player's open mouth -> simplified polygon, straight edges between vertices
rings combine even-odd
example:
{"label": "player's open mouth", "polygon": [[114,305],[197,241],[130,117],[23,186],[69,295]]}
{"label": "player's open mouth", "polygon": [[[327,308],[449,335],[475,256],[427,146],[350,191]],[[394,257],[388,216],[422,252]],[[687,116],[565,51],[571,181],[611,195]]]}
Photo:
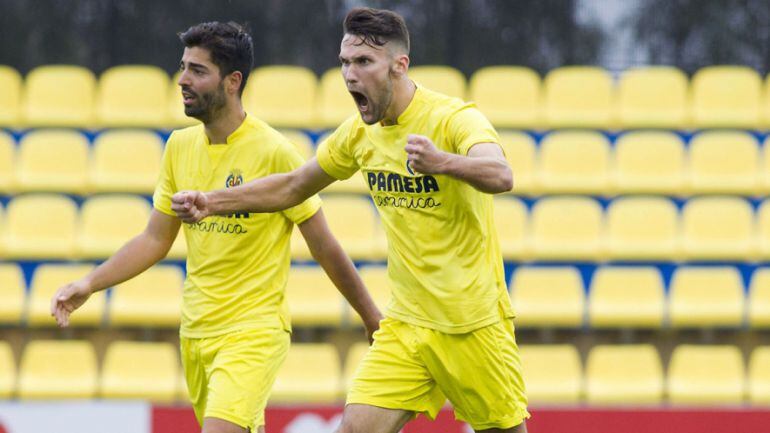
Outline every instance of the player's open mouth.
{"label": "player's open mouth", "polygon": [[192,92],[187,91],[183,90],[182,93],[183,98],[183,102],[186,106],[190,104],[196,99],[196,95]]}
{"label": "player's open mouth", "polygon": [[363,113],[368,111],[369,105],[369,101],[367,97],[363,94],[359,92],[355,91],[350,91],[350,93],[354,99],[359,111]]}

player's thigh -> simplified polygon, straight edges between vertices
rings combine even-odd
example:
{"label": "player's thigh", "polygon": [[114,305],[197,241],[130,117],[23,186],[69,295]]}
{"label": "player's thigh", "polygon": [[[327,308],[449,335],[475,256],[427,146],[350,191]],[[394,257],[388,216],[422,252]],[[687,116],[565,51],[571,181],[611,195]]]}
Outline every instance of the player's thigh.
{"label": "player's thigh", "polygon": [[216,418],[206,417],[204,419],[201,433],[247,433],[250,431],[246,428],[238,425],[228,421]]}
{"label": "player's thigh", "polygon": [[397,409],[388,409],[369,405],[359,404],[350,404],[345,407],[341,424],[336,432],[341,433],[398,433],[408,421],[414,417],[414,413],[409,411]]}

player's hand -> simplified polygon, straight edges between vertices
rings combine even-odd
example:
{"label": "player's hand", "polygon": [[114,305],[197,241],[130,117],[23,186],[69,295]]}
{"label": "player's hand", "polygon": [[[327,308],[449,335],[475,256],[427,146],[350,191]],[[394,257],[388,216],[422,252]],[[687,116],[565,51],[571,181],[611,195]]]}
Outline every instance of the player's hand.
{"label": "player's hand", "polygon": [[52,297],[50,310],[51,314],[56,320],[59,327],[67,327],[69,324],[69,318],[71,313],[78,308],[83,305],[93,292],[91,286],[83,280],[79,280],[72,283],[65,285],[58,289],[54,296]]}
{"label": "player's hand", "polygon": [[208,200],[205,194],[199,191],[180,191],[172,196],[172,201],[171,208],[177,215],[180,219],[186,223],[196,223],[209,216]]}
{"label": "player's hand", "polygon": [[379,324],[382,319],[382,315],[378,313],[377,317],[374,317],[368,320],[366,320],[364,325],[368,341],[370,345],[374,342],[373,335],[379,328]]}
{"label": "player's hand", "polygon": [[405,148],[407,155],[408,162],[414,171],[425,174],[438,174],[443,173],[450,158],[449,154],[438,149],[429,138],[421,135],[410,134],[407,138],[407,144]]}

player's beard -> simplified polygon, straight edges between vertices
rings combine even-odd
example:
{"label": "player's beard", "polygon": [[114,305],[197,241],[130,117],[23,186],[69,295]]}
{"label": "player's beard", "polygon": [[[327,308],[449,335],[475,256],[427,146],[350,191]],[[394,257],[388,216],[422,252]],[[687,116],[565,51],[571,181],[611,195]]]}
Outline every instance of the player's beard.
{"label": "player's beard", "polygon": [[383,81],[382,85],[365,95],[368,102],[368,108],[366,113],[360,112],[363,121],[367,124],[371,125],[381,121],[384,117],[387,110],[391,103],[393,96],[393,84],[392,79],[389,77]]}
{"label": "player's beard", "polygon": [[211,92],[198,94],[188,89],[185,91],[192,93],[195,97],[194,103],[190,105],[185,105],[184,110],[186,115],[197,119],[204,123],[209,123],[218,117],[218,115],[226,105],[226,101],[223,81],[220,81],[218,88]]}

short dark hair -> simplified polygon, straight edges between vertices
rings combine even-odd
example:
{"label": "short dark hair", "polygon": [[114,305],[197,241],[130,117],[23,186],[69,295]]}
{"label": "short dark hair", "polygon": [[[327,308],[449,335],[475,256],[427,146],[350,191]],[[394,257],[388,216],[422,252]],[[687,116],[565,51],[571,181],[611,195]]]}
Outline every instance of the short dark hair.
{"label": "short dark hair", "polygon": [[381,47],[388,42],[395,42],[404,46],[408,55],[410,48],[410,42],[409,33],[405,22],[402,16],[394,12],[389,10],[362,7],[352,9],[347,15],[344,21],[343,28],[345,34],[349,34],[361,37],[364,44]]}
{"label": "short dark hair", "polygon": [[233,22],[223,23],[214,21],[197,24],[177,35],[187,48],[198,47],[207,49],[210,53],[212,61],[220,70],[223,77],[235,71],[240,71],[243,77],[238,93],[242,95],[247,80],[253,65],[253,45],[252,38],[243,25]]}

